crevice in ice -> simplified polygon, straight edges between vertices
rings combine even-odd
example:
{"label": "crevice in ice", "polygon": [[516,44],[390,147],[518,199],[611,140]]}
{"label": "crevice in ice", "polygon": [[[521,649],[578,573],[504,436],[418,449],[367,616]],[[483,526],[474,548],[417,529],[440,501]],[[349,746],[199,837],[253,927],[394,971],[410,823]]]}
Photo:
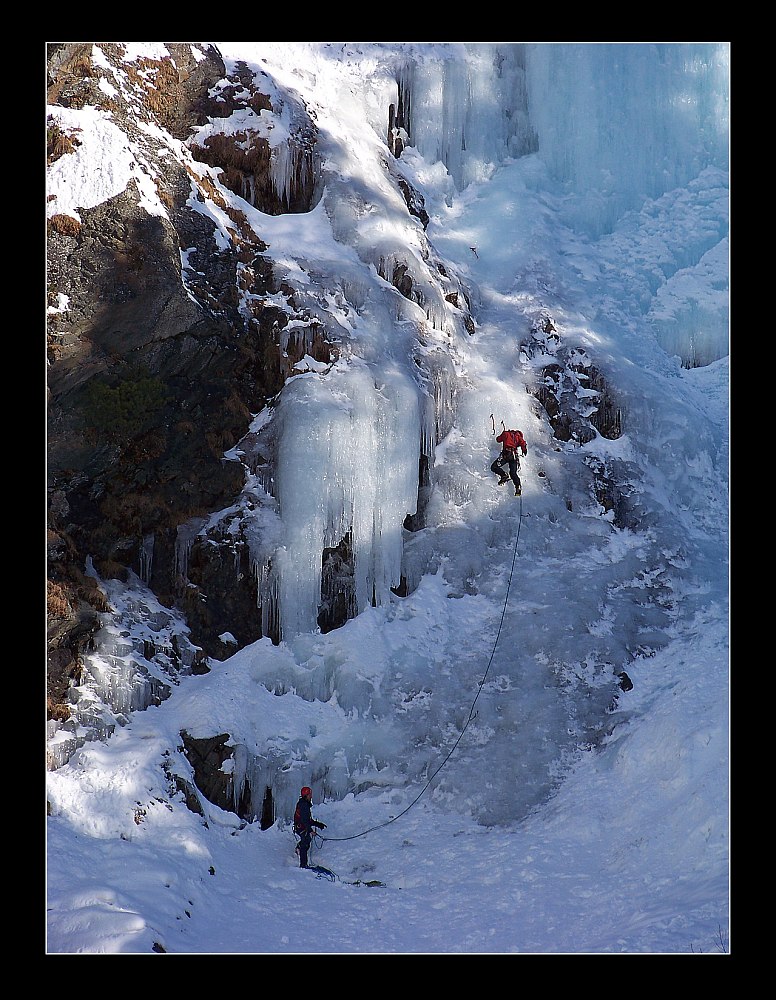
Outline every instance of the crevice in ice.
{"label": "crevice in ice", "polygon": [[355,571],[352,544],[352,532],[348,531],[336,546],[323,548],[321,583],[321,598],[317,622],[322,634],[340,627],[349,619],[355,617],[357,610],[354,580]]}

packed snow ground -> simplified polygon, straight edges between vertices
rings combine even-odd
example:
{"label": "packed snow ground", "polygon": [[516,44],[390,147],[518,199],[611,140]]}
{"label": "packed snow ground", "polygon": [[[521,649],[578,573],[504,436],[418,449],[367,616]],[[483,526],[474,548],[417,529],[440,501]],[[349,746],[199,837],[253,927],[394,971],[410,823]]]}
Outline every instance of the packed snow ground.
{"label": "packed snow ground", "polygon": [[[623,700],[629,714],[601,752],[585,754],[551,801],[510,829],[484,828],[465,818],[439,812],[427,795],[397,821],[351,841],[320,843],[310,860],[337,873],[335,883],[297,868],[289,826],[280,823],[263,833],[256,822],[243,827],[233,815],[211,808],[208,829],[184,807],[148,795],[159,786],[159,761],[176,729],[173,704],[147,711],[103,746],[89,748],[86,768],[57,773],[55,788],[59,814],[48,819],[48,948],[52,953],[150,952],[156,942],[172,953],[393,953],[720,953],[729,947],[727,839],[727,642],[722,609],[690,624],[685,633],[633,675],[634,687]],[[388,793],[314,806],[314,815],[328,825],[322,836],[348,837],[384,823],[410,800]],[[235,705],[254,693],[232,672],[230,685],[220,675],[193,681],[201,708],[206,711],[210,686]],[[140,823],[131,820],[138,805],[145,811]]]}
{"label": "packed snow ground", "polygon": [[[667,193],[598,240],[567,229],[541,164],[531,157],[507,163],[453,197],[445,174],[408,150],[403,163],[426,198],[431,243],[477,288],[477,334],[460,352],[471,391],[461,399],[456,426],[437,449],[438,478],[468,482],[460,503],[437,501],[432,543],[443,555],[410,596],[370,610],[328,636],[303,636],[278,648],[261,639],[202,676],[185,678],[167,702],[137,714],[105,744],[88,744],[75,761],[48,776],[46,943],[50,953],[404,954],[728,953],[730,949],[728,842],[728,680],[727,486],[728,358],[688,371],[643,334],[645,293],[656,261],[665,263],[681,218],[684,247],[708,248],[708,220],[702,214],[694,240],[688,203],[720,206],[725,186],[714,169],[693,180],[697,197],[684,188]],[[206,823],[169,792],[161,771],[183,728],[198,736],[227,731],[248,744],[293,733],[311,756],[358,741],[357,721],[335,703],[298,698],[288,682],[319,684],[326,663],[336,663],[344,691],[404,669],[407,699],[383,739],[398,760],[386,785],[314,805],[314,815],[328,825],[311,858],[336,873],[334,882],[296,868],[291,829],[282,819],[266,832],[212,806]],[[537,473],[548,470],[557,491],[567,475],[546,425],[527,404],[514,324],[541,300],[567,336],[606,359],[628,398],[638,435],[588,446],[618,453],[639,472],[653,522],[644,534],[614,529],[599,512],[564,520],[561,497]],[[620,694],[604,729],[588,740],[599,711],[574,708],[580,729],[560,738],[568,719],[557,705],[582,690],[608,700],[611,692],[592,670],[594,660],[638,639],[641,632],[651,653],[626,661],[633,688]],[[494,489],[489,412],[523,427],[529,442],[522,503]],[[447,750],[464,724],[490,654],[494,662],[475,722],[427,791],[423,781],[446,757],[417,738],[426,718],[447,731]],[[637,628],[638,588],[649,589],[643,566],[671,596],[671,609],[658,620],[650,608]],[[305,217],[283,219],[289,247],[304,244]],[[541,669],[549,631],[565,670]],[[115,608],[143,586],[137,579],[127,588],[108,582]],[[424,715],[431,692],[422,680],[432,664],[435,714]],[[717,259],[711,283],[717,288],[727,263]],[[290,693],[269,693],[279,677]],[[517,560],[509,576],[518,526]],[[343,247],[343,269],[354,262]],[[577,675],[567,666],[576,651]]]}

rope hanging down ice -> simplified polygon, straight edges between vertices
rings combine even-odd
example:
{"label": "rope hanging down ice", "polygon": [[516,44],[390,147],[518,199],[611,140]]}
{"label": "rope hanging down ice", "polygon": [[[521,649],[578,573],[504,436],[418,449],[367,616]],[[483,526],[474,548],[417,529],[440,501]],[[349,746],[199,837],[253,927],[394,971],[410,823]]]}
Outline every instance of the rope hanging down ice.
{"label": "rope hanging down ice", "polygon": [[387,826],[404,816],[419,800],[431,784],[434,779],[450,759],[457,748],[470,724],[476,717],[475,708],[491,667],[495,654],[505,617],[518,549],[520,533],[523,517],[521,495],[518,523],[509,576],[499,626],[494,640],[493,647],[484,674],[479,682],[476,694],[472,702],[468,717],[455,743],[442,761],[426,782],[418,794],[400,813],[384,822],[371,827],[357,834],[346,837],[319,837],[323,841],[346,841],[356,839],[376,830]]}

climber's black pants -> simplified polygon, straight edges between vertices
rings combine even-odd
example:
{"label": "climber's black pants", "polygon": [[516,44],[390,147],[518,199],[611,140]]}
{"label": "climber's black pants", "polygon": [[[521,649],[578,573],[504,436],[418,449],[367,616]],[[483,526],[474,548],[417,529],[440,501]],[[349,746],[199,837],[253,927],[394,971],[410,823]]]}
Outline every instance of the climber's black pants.
{"label": "climber's black pants", "polygon": [[304,832],[298,835],[300,839],[299,842],[298,849],[301,867],[307,867],[308,863],[308,854],[311,843],[311,832]]}
{"label": "climber's black pants", "polygon": [[491,464],[491,471],[503,478],[504,474],[503,466],[508,465],[509,469],[509,475],[517,489],[521,489],[521,483],[518,475],[519,463],[518,457],[512,453],[502,451],[498,458]]}

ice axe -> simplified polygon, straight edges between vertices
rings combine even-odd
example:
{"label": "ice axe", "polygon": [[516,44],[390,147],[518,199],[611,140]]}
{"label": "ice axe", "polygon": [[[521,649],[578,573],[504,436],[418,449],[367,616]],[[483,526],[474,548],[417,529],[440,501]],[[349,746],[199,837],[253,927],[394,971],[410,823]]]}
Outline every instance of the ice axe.
{"label": "ice axe", "polygon": [[493,433],[495,437],[495,423],[493,414],[490,414],[493,426]]}

